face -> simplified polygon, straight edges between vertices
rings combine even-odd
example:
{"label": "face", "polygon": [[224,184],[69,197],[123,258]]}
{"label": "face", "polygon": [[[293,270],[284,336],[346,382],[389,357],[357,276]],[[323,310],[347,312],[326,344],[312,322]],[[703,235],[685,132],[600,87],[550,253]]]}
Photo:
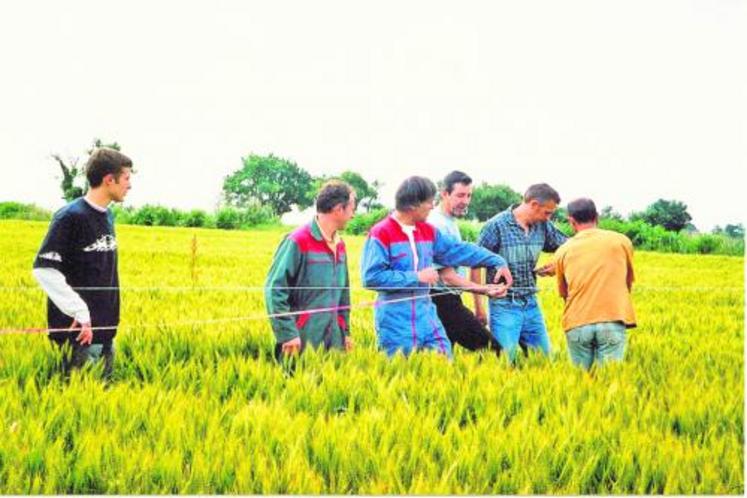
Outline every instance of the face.
{"label": "face", "polygon": [[356,199],[354,191],[350,196],[348,203],[344,205],[340,204],[336,206],[333,210],[335,217],[338,221],[339,229],[343,229],[346,225],[349,220],[353,218],[356,208]]}
{"label": "face", "polygon": [[454,183],[451,193],[444,191],[441,192],[441,199],[446,213],[455,217],[461,217],[467,214],[468,207],[471,201],[472,191],[472,184],[466,185],[462,183]]}
{"label": "face", "polygon": [[422,222],[426,220],[429,214],[434,207],[434,199],[430,198],[412,209],[412,210],[408,213],[412,215],[414,222]]}
{"label": "face", "polygon": [[532,217],[531,223],[544,222],[549,221],[557,208],[557,204],[552,200],[542,203],[536,200],[531,200],[529,204]]}
{"label": "face", "polygon": [[117,179],[113,174],[111,174],[104,177],[104,182],[107,187],[107,190],[112,201],[118,202],[122,202],[127,194],[131,187],[131,168],[124,168]]}

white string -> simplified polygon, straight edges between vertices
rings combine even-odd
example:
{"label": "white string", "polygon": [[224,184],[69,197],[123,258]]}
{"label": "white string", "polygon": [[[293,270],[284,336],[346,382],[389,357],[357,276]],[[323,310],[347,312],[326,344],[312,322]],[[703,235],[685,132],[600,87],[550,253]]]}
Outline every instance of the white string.
{"label": "white string", "polygon": [[[198,292],[202,291],[221,292],[240,292],[274,290],[343,290],[347,289],[364,291],[413,291],[422,290],[429,287],[393,287],[331,286],[272,286],[268,287],[262,286],[154,286],[150,287],[71,287],[75,290],[90,291],[109,291],[118,290],[122,292],[153,292],[157,291],[176,292]],[[742,291],[745,287],[719,286],[660,286],[640,284],[633,286],[633,290],[673,291],[677,290],[686,291]],[[44,292],[40,287],[0,287],[0,292]],[[556,289],[548,287],[521,287],[511,286],[509,290],[547,291]],[[448,290],[471,292],[476,290],[472,287],[464,287],[448,286]],[[436,290],[442,287],[435,287]]]}
{"label": "white string", "polygon": [[[156,323],[119,326],[105,326],[91,327],[91,331],[97,331],[117,329],[143,329],[165,327],[177,327],[220,324],[243,321],[262,320],[297,316],[304,314],[315,314],[328,312],[345,311],[365,307],[373,307],[449,294],[449,290],[432,294],[422,294],[394,299],[353,304],[342,306],[336,306],[267,314],[258,314],[240,317],[217,318],[164,323]],[[12,327],[0,329],[0,335],[6,335],[22,333],[55,333],[76,332],[81,329],[59,328],[32,328]]]}

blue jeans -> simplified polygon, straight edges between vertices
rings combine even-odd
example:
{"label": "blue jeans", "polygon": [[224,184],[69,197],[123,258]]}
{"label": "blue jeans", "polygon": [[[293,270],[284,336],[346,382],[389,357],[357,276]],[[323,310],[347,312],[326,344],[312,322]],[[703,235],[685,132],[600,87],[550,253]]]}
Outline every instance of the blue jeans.
{"label": "blue jeans", "polygon": [[490,322],[490,329],[493,335],[512,361],[515,360],[519,344],[529,348],[539,349],[545,354],[549,354],[551,350],[550,340],[540,308],[535,295],[524,297],[509,297],[501,299],[493,299],[489,300]]}
{"label": "blue jeans", "polygon": [[588,370],[595,361],[600,364],[609,361],[622,361],[624,356],[626,341],[626,329],[624,324],[620,322],[600,322],[581,326],[568,330],[566,334],[570,358],[573,363]]}

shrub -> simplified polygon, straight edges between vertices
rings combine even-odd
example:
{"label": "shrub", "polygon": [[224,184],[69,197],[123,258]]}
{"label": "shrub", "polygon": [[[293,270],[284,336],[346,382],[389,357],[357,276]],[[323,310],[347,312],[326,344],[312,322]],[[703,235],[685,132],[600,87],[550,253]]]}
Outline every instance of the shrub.
{"label": "shrub", "polygon": [[0,219],[14,219],[27,220],[46,221],[51,219],[52,213],[49,211],[33,204],[27,204],[16,202],[0,202]]}
{"label": "shrub", "polygon": [[467,242],[476,242],[479,236],[480,231],[482,227],[481,223],[474,221],[461,220],[457,220],[457,223],[462,239]]}
{"label": "shrub", "polygon": [[359,235],[366,234],[374,224],[386,217],[390,211],[388,208],[382,208],[363,214],[359,214],[349,221],[344,232],[352,235]]}

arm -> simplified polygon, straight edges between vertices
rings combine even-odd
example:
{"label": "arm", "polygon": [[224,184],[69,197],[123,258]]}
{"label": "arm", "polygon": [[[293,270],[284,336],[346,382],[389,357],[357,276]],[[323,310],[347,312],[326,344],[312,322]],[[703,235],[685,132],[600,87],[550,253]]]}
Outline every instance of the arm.
{"label": "arm", "polygon": [[[440,278],[446,285],[473,293],[474,294],[487,295],[491,297],[500,297],[506,294],[507,288],[505,285],[479,285],[472,281],[463,277],[451,267],[447,267],[439,270]],[[480,271],[478,270],[470,270],[473,271]]]}
{"label": "arm", "polygon": [[49,298],[61,312],[73,318],[71,329],[75,329],[77,325],[81,325],[81,332],[75,339],[83,345],[91,344],[93,336],[90,314],[88,307],[79,294],[74,291],[67,282],[64,275],[58,270],[54,268],[41,267],[32,269],[32,274]]}
{"label": "arm", "polygon": [[381,241],[373,237],[369,236],[365,242],[361,264],[362,283],[364,287],[376,290],[376,288],[415,288],[419,286],[418,272],[410,271],[396,270],[392,268],[387,249],[386,249]]}
{"label": "arm", "polygon": [[90,314],[87,304],[83,300],[69,285],[63,272],[75,243],[75,218],[62,212],[58,212],[50,225],[49,230],[38,252],[33,265],[32,274],[55,306],[63,313],[73,318],[70,330],[74,330],[80,325],[81,331],[75,339],[83,345],[91,344],[93,336]]}
{"label": "arm", "polygon": [[434,245],[434,261],[445,266],[495,267],[497,271],[494,279],[494,283],[498,283],[501,278],[505,279],[506,285],[510,287],[513,282],[513,278],[503,257],[485,248],[475,244],[460,241],[436,231]]}
{"label": "arm", "polygon": [[[270,315],[292,311],[290,301],[292,289],[287,288],[295,286],[301,262],[301,255],[298,247],[295,242],[286,237],[281,243],[276,252],[265,283],[265,299],[266,311]],[[275,317],[270,319],[272,328],[278,343],[283,344],[293,341],[300,349],[300,339],[299,332],[296,326],[295,317],[291,316]]]}
{"label": "arm", "polygon": [[[475,315],[482,324],[487,324],[487,316],[482,295],[473,293],[475,309]],[[480,268],[473,268],[470,272],[471,281],[478,285],[482,285],[484,281],[484,277],[483,274],[484,270]]]}
{"label": "arm", "polygon": [[556,273],[558,289],[559,294],[565,301],[568,296],[568,289],[567,282],[565,278],[563,261],[562,260],[562,255],[558,254],[555,263],[554,261],[554,266]]}
{"label": "arm", "polygon": [[494,267],[498,268],[507,266],[506,261],[499,255],[487,249],[471,243],[465,242],[461,242],[454,238],[444,234],[436,230],[433,249],[434,249],[434,261],[442,266],[455,267],[461,266],[478,267]]}
{"label": "arm", "polygon": [[626,284],[629,291],[632,291],[632,286],[635,279],[634,275],[633,262],[633,247],[631,242],[627,239],[625,246],[627,269],[626,280]]}
{"label": "arm", "polygon": [[569,239],[568,237],[556,227],[553,223],[548,221],[545,225],[545,242],[543,248],[543,252],[554,252]]}
{"label": "arm", "polygon": [[62,313],[71,317],[81,324],[91,323],[90,314],[88,307],[79,294],[74,291],[67,282],[64,275],[58,270],[53,268],[33,268],[32,274],[49,298]]}
{"label": "arm", "polygon": [[350,293],[350,284],[349,273],[346,259],[345,274],[345,287],[342,291],[339,306],[343,308],[338,313],[338,319],[343,337],[345,350],[349,351],[352,349],[353,345],[352,339],[350,335],[350,306],[351,302]]}

